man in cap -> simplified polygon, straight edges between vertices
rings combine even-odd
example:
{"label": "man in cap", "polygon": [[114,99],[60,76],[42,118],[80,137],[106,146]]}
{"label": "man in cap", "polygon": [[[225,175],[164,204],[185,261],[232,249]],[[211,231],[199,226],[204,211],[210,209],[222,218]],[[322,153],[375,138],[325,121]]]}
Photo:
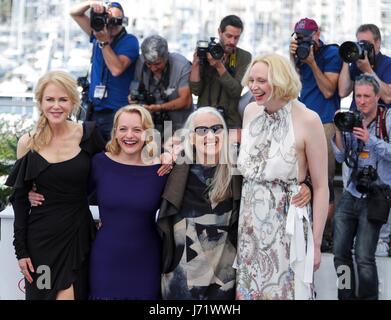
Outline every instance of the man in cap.
{"label": "man in cap", "polygon": [[[342,60],[340,59],[337,45],[325,45],[320,39],[320,30],[315,20],[307,18],[303,18],[295,24],[293,36],[290,45],[290,52],[291,58],[295,63],[301,79],[302,84],[302,88],[299,99],[310,109],[316,112],[320,117],[323,124],[328,146],[328,169],[330,192],[330,201],[328,221],[325,231],[325,236],[331,239],[331,220],[334,209],[334,200],[333,183],[335,167],[335,159],[331,143],[331,140],[335,134],[335,128],[333,122],[334,114],[340,107],[340,98],[338,94],[337,86],[340,72],[342,67]],[[327,243],[324,242],[323,251],[329,250]]]}

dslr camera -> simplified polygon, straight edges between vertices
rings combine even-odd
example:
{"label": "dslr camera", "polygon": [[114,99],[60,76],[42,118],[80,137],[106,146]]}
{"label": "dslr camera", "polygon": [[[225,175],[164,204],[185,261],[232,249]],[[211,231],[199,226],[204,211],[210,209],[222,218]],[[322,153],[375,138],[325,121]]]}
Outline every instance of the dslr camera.
{"label": "dslr camera", "polygon": [[138,90],[136,89],[131,91],[131,100],[135,101],[140,104],[145,105],[151,105],[156,103],[156,99],[154,95],[148,91],[146,90]]}
{"label": "dslr camera", "polygon": [[339,49],[339,54],[343,61],[348,63],[352,63],[357,61],[360,59],[365,59],[365,55],[367,55],[369,61],[372,66],[375,64],[375,50],[373,44],[367,41],[363,40],[362,41],[356,42],[349,41],[342,43]]}
{"label": "dslr camera", "polygon": [[298,46],[296,51],[296,55],[298,59],[298,60],[302,60],[306,59],[309,55],[310,54],[311,46],[317,44],[312,39],[312,35],[307,35],[300,33],[296,33],[296,39]]}
{"label": "dslr camera", "polygon": [[91,10],[90,17],[90,25],[92,29],[96,32],[103,30],[105,26],[119,26],[123,25],[126,26],[128,21],[126,17],[110,17],[109,14],[106,9],[105,9],[103,13],[96,13],[95,11]]}
{"label": "dslr camera", "polygon": [[[140,90],[140,87],[138,91],[137,89],[131,91],[131,100],[135,101],[138,103],[142,105],[149,105],[156,104],[157,102],[155,96],[147,90],[142,88]],[[154,124],[157,130],[161,131],[163,127],[164,123],[164,121],[169,121],[170,119],[168,113],[165,111],[158,111],[152,113],[152,116]],[[168,101],[167,97],[166,96],[162,97],[162,98],[164,102]]]}
{"label": "dslr camera", "polygon": [[334,122],[338,129],[343,132],[352,132],[354,127],[362,127],[362,114],[359,112],[346,111],[348,112],[338,112],[334,117]]}
{"label": "dslr camera", "polygon": [[364,167],[356,173],[356,190],[361,193],[364,194],[368,194],[372,191],[373,187],[373,183],[378,179],[377,169],[370,165]]}
{"label": "dslr camera", "polygon": [[224,50],[222,46],[217,42],[215,37],[211,37],[209,42],[206,40],[201,40],[197,41],[197,56],[199,57],[200,61],[200,65],[205,65],[207,61],[207,53],[209,52],[213,58],[214,59],[219,60],[223,58],[224,54]]}

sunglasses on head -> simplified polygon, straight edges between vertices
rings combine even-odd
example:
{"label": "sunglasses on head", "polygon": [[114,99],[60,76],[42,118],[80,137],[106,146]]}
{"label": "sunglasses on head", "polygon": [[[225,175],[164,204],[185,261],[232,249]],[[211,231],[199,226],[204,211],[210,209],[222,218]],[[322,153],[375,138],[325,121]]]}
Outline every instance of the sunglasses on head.
{"label": "sunglasses on head", "polygon": [[380,85],[378,81],[373,75],[367,74],[359,74],[355,79],[355,81],[364,81],[372,84],[372,85],[380,90]]}
{"label": "sunglasses on head", "polygon": [[108,5],[109,8],[117,8],[121,10],[123,12],[124,12],[121,4],[117,2],[110,2]]}
{"label": "sunglasses on head", "polygon": [[199,126],[194,129],[194,131],[197,135],[202,136],[203,136],[207,135],[210,130],[213,134],[218,134],[222,132],[224,128],[225,127],[221,124],[217,124],[210,127],[204,126]]}

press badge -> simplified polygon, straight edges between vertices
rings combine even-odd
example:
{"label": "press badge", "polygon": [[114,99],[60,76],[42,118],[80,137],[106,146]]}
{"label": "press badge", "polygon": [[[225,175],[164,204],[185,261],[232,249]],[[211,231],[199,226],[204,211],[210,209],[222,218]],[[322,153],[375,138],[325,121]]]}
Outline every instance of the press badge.
{"label": "press badge", "polygon": [[108,97],[107,96],[106,85],[98,85],[95,87],[94,94],[94,98],[100,99]]}

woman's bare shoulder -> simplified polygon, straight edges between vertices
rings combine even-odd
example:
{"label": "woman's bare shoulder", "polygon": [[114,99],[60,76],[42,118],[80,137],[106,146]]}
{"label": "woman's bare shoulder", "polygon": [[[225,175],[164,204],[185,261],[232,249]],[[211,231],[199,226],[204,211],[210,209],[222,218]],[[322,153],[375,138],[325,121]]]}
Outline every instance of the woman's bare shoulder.
{"label": "woman's bare shoulder", "polygon": [[26,133],[20,137],[18,141],[17,148],[17,157],[18,159],[23,157],[24,155],[28,153],[29,149],[28,147],[31,137],[30,133]]}
{"label": "woman's bare shoulder", "polygon": [[306,105],[301,102],[297,100],[296,99],[293,103],[294,109],[293,113],[296,113],[296,119],[305,124],[317,123],[321,123],[320,118],[318,114],[312,110],[306,107]]}
{"label": "woman's bare shoulder", "polygon": [[263,107],[259,106],[256,102],[251,102],[250,105],[249,103],[245,109],[245,111],[243,117],[243,127],[245,127],[259,112],[263,110]]}

